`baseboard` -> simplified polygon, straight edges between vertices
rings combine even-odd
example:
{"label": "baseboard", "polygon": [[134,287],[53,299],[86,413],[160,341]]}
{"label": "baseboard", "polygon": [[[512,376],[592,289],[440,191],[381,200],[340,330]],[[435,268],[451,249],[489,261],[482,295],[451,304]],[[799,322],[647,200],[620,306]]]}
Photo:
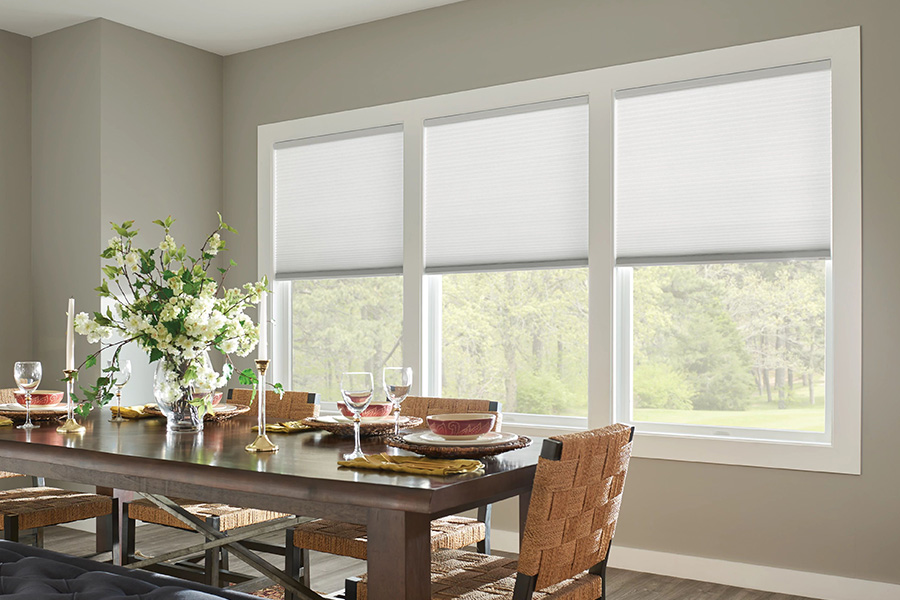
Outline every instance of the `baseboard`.
{"label": "baseboard", "polygon": [[[825,600],[895,600],[900,598],[900,584],[895,584],[780,568],[626,547],[614,545],[610,558],[610,567],[714,583],[738,587]],[[508,552],[518,552],[518,532],[491,529],[492,548]]]}

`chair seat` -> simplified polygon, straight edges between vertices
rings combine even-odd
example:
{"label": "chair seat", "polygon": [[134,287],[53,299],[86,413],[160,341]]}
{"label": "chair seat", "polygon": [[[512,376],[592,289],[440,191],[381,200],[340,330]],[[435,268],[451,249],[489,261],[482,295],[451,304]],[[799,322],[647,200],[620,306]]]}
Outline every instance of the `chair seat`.
{"label": "chair seat", "polygon": [[[433,554],[431,580],[432,600],[507,600],[512,598],[515,585],[517,564],[515,559],[455,550],[442,550]],[[584,573],[533,593],[532,600],[595,600],[603,595],[601,576]],[[356,585],[356,600],[367,600],[366,575],[362,575]]]}
{"label": "chair seat", "polygon": [[[0,491],[0,516],[18,516],[18,528],[23,529],[36,528],[109,515],[113,509],[113,499],[107,496],[48,487],[30,487]],[[4,529],[2,519],[0,519],[0,530]]]}
{"label": "chair seat", "polygon": [[[293,540],[296,547],[365,560],[367,556],[367,534],[365,526],[322,519],[302,523],[295,527]],[[433,552],[442,548],[458,549],[479,542],[485,538],[485,524],[475,519],[455,516],[449,516],[431,522],[431,546]]]}
{"label": "chair seat", "polygon": [[[193,515],[205,521],[212,517],[219,517],[219,530],[226,531],[283,517],[288,515],[272,511],[237,507],[224,504],[210,503],[205,503],[192,500],[172,498],[176,503]],[[135,520],[189,530],[194,530],[188,525],[146,499],[139,499],[128,504],[128,517]]]}

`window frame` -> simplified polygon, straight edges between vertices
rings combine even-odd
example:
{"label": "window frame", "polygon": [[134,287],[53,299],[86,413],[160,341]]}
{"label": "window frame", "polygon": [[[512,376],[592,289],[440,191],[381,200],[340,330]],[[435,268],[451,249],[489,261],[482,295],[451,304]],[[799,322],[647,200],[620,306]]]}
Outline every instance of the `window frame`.
{"label": "window frame", "polygon": [[[613,96],[617,90],[830,58],[832,67],[833,143],[833,323],[829,323],[834,335],[834,415],[832,443],[822,444],[654,434],[638,430],[634,452],[637,457],[859,474],[861,445],[861,155],[860,34],[858,26],[836,30],[597,69],[263,125],[258,127],[258,275],[274,273],[273,236],[273,149],[275,142],[388,125],[402,125],[404,134],[403,265],[403,356],[418,375],[412,393],[429,394],[438,391],[440,357],[428,348],[440,349],[440,322],[424,270],[424,212],[423,199],[424,123],[426,119],[580,96],[589,97],[589,179],[588,252],[589,290],[588,345],[589,377],[588,428],[604,426],[618,418],[614,400],[621,362],[616,353],[616,306],[613,192]],[[274,308],[272,372],[280,381],[290,381],[290,317],[282,282],[274,282],[274,294],[269,295]],[[507,425],[510,431],[545,436],[573,430],[565,425],[529,424]]]}

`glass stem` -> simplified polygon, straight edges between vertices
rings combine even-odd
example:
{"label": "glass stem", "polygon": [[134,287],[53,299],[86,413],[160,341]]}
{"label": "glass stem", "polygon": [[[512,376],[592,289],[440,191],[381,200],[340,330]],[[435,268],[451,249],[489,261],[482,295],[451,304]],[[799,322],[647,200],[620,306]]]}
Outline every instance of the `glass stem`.
{"label": "glass stem", "polygon": [[355,446],[354,453],[361,453],[360,432],[360,422],[361,418],[359,414],[354,414],[354,434]]}
{"label": "glass stem", "polygon": [[400,413],[400,409],[399,407],[395,407],[395,422],[394,435],[399,435],[399,425]]}
{"label": "glass stem", "polygon": [[30,391],[26,393],[26,426],[30,428],[32,425],[30,417],[30,413],[31,395]]}

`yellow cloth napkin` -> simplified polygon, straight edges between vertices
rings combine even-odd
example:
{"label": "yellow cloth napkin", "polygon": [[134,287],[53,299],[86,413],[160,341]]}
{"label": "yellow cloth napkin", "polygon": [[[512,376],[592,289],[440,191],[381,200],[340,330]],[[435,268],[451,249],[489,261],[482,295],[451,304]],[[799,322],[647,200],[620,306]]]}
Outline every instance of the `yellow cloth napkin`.
{"label": "yellow cloth napkin", "polygon": [[13,425],[13,421],[10,419],[6,417],[0,417],[0,427],[5,426],[9,426]]}
{"label": "yellow cloth napkin", "polygon": [[384,470],[422,475],[442,476],[465,473],[473,473],[481,470],[485,467],[480,461],[472,459],[434,459],[422,457],[389,455],[383,453],[375,455],[368,455],[348,461],[338,461],[338,464],[344,467]]}
{"label": "yellow cloth napkin", "polygon": [[113,415],[119,414],[122,417],[128,419],[137,419],[146,418],[154,416],[145,412],[145,406],[122,406],[120,410],[115,404],[109,407]]}
{"label": "yellow cloth napkin", "polygon": [[[307,425],[301,421],[288,421],[274,424],[266,424],[266,432],[275,433],[292,433],[309,430],[314,428]],[[251,430],[258,431],[258,426],[253,426]]]}

